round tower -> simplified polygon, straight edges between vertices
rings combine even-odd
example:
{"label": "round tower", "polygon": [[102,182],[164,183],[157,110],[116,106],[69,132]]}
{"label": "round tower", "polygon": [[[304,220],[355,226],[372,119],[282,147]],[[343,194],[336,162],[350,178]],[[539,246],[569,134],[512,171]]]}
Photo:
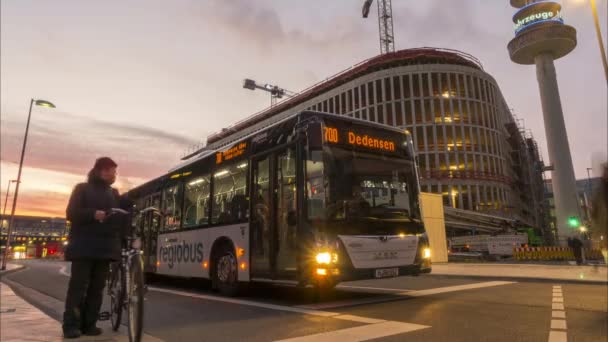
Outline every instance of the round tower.
{"label": "round tower", "polygon": [[562,16],[561,5],[555,1],[535,0],[510,0],[511,5],[518,9],[513,18],[515,37],[507,44],[511,60],[516,63],[528,65],[535,64],[540,93],[549,157],[551,164],[553,193],[555,202],[556,226],[560,242],[563,244],[566,237],[575,235],[578,231],[578,227],[569,227],[569,222],[580,222],[580,211],[575,178],[556,76],[554,60],[565,56],[575,48],[577,43],[576,34],[576,29],[565,24]]}

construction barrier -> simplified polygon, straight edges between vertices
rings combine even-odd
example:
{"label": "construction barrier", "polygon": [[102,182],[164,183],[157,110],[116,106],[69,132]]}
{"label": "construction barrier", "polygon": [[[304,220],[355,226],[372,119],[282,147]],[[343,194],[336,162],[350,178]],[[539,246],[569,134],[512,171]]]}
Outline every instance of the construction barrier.
{"label": "construction barrier", "polygon": [[[513,255],[516,260],[559,260],[566,261],[575,260],[573,249],[568,247],[559,247],[550,246],[546,247],[515,247]],[[599,249],[584,249],[584,255],[586,260],[601,260],[603,257]]]}

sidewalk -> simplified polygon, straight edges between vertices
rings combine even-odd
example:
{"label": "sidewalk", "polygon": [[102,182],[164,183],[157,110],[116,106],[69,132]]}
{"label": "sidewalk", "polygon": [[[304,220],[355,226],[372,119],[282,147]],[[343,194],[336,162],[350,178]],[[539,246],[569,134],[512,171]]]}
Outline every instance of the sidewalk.
{"label": "sidewalk", "polygon": [[[120,342],[125,342],[129,341],[126,331],[127,327],[122,325],[118,332],[113,332],[108,321],[99,322],[97,326],[103,329],[104,333],[98,337],[84,336],[77,339],[63,339],[61,323],[58,319],[62,317],[64,303],[57,299],[21,285],[9,279],[4,279],[0,284],[1,288],[0,297],[0,341],[4,342],[75,341]],[[0,274],[4,276],[8,272],[12,272],[24,267],[22,265],[8,264],[7,270]],[[162,342],[162,340],[144,333],[142,342]],[[43,312],[20,297],[21,296],[43,308]],[[18,296],[6,283],[15,286]]]}
{"label": "sidewalk", "polygon": [[514,279],[546,280],[563,281],[579,283],[601,283],[608,284],[608,268],[605,266],[580,266],[558,265],[505,264],[494,263],[438,263],[432,265],[432,275],[441,275],[471,277],[505,278]]}
{"label": "sidewalk", "polygon": [[6,268],[6,270],[0,270],[0,275],[2,275],[15,271],[19,269],[24,268],[24,265],[15,264],[11,263],[7,263]]}
{"label": "sidewalk", "polygon": [[0,282],[0,324],[1,328],[0,336],[0,340],[4,342],[19,341],[63,341],[60,323],[49,317],[39,310],[16,295],[9,286]]}

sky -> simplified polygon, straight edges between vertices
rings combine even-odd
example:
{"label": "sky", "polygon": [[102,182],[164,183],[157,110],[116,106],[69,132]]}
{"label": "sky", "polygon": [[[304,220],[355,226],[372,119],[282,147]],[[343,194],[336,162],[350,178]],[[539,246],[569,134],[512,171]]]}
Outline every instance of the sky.
{"label": "sky", "polygon": [[[379,53],[377,14],[375,5],[368,19],[361,19],[362,0],[102,0],[1,0],[0,8],[0,194],[3,201],[8,180],[16,178],[30,97],[54,102],[56,109],[34,107],[17,210],[17,214],[63,216],[69,193],[75,184],[82,181],[96,158],[109,155],[119,163],[118,189],[124,191],[162,174],[175,165],[191,146],[205,140],[207,135],[265,108],[269,103],[268,94],[242,89],[242,79],[249,78],[278,85],[296,92]],[[472,54],[481,60],[485,70],[495,78],[508,104],[536,138],[547,162],[546,142],[535,68],[510,62],[506,45],[513,36],[512,16],[515,11],[506,0],[393,0],[394,27],[397,49],[427,46],[456,49]],[[590,8],[586,0],[562,0],[564,21],[578,29],[578,46],[572,53],[556,62],[559,86],[574,166],[577,178],[587,178],[587,167],[596,167],[607,156],[607,89]],[[606,38],[607,0],[597,0],[603,34]]]}

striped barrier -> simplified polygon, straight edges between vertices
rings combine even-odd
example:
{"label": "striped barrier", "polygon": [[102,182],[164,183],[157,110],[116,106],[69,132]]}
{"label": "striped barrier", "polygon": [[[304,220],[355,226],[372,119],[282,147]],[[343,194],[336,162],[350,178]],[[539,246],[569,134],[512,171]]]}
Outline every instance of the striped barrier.
{"label": "striped barrier", "polygon": [[[515,259],[524,261],[527,260],[557,260],[566,261],[575,260],[573,248],[565,247],[545,246],[547,247],[514,247],[513,255]],[[584,257],[588,260],[601,260],[603,257],[599,249],[584,249]]]}

